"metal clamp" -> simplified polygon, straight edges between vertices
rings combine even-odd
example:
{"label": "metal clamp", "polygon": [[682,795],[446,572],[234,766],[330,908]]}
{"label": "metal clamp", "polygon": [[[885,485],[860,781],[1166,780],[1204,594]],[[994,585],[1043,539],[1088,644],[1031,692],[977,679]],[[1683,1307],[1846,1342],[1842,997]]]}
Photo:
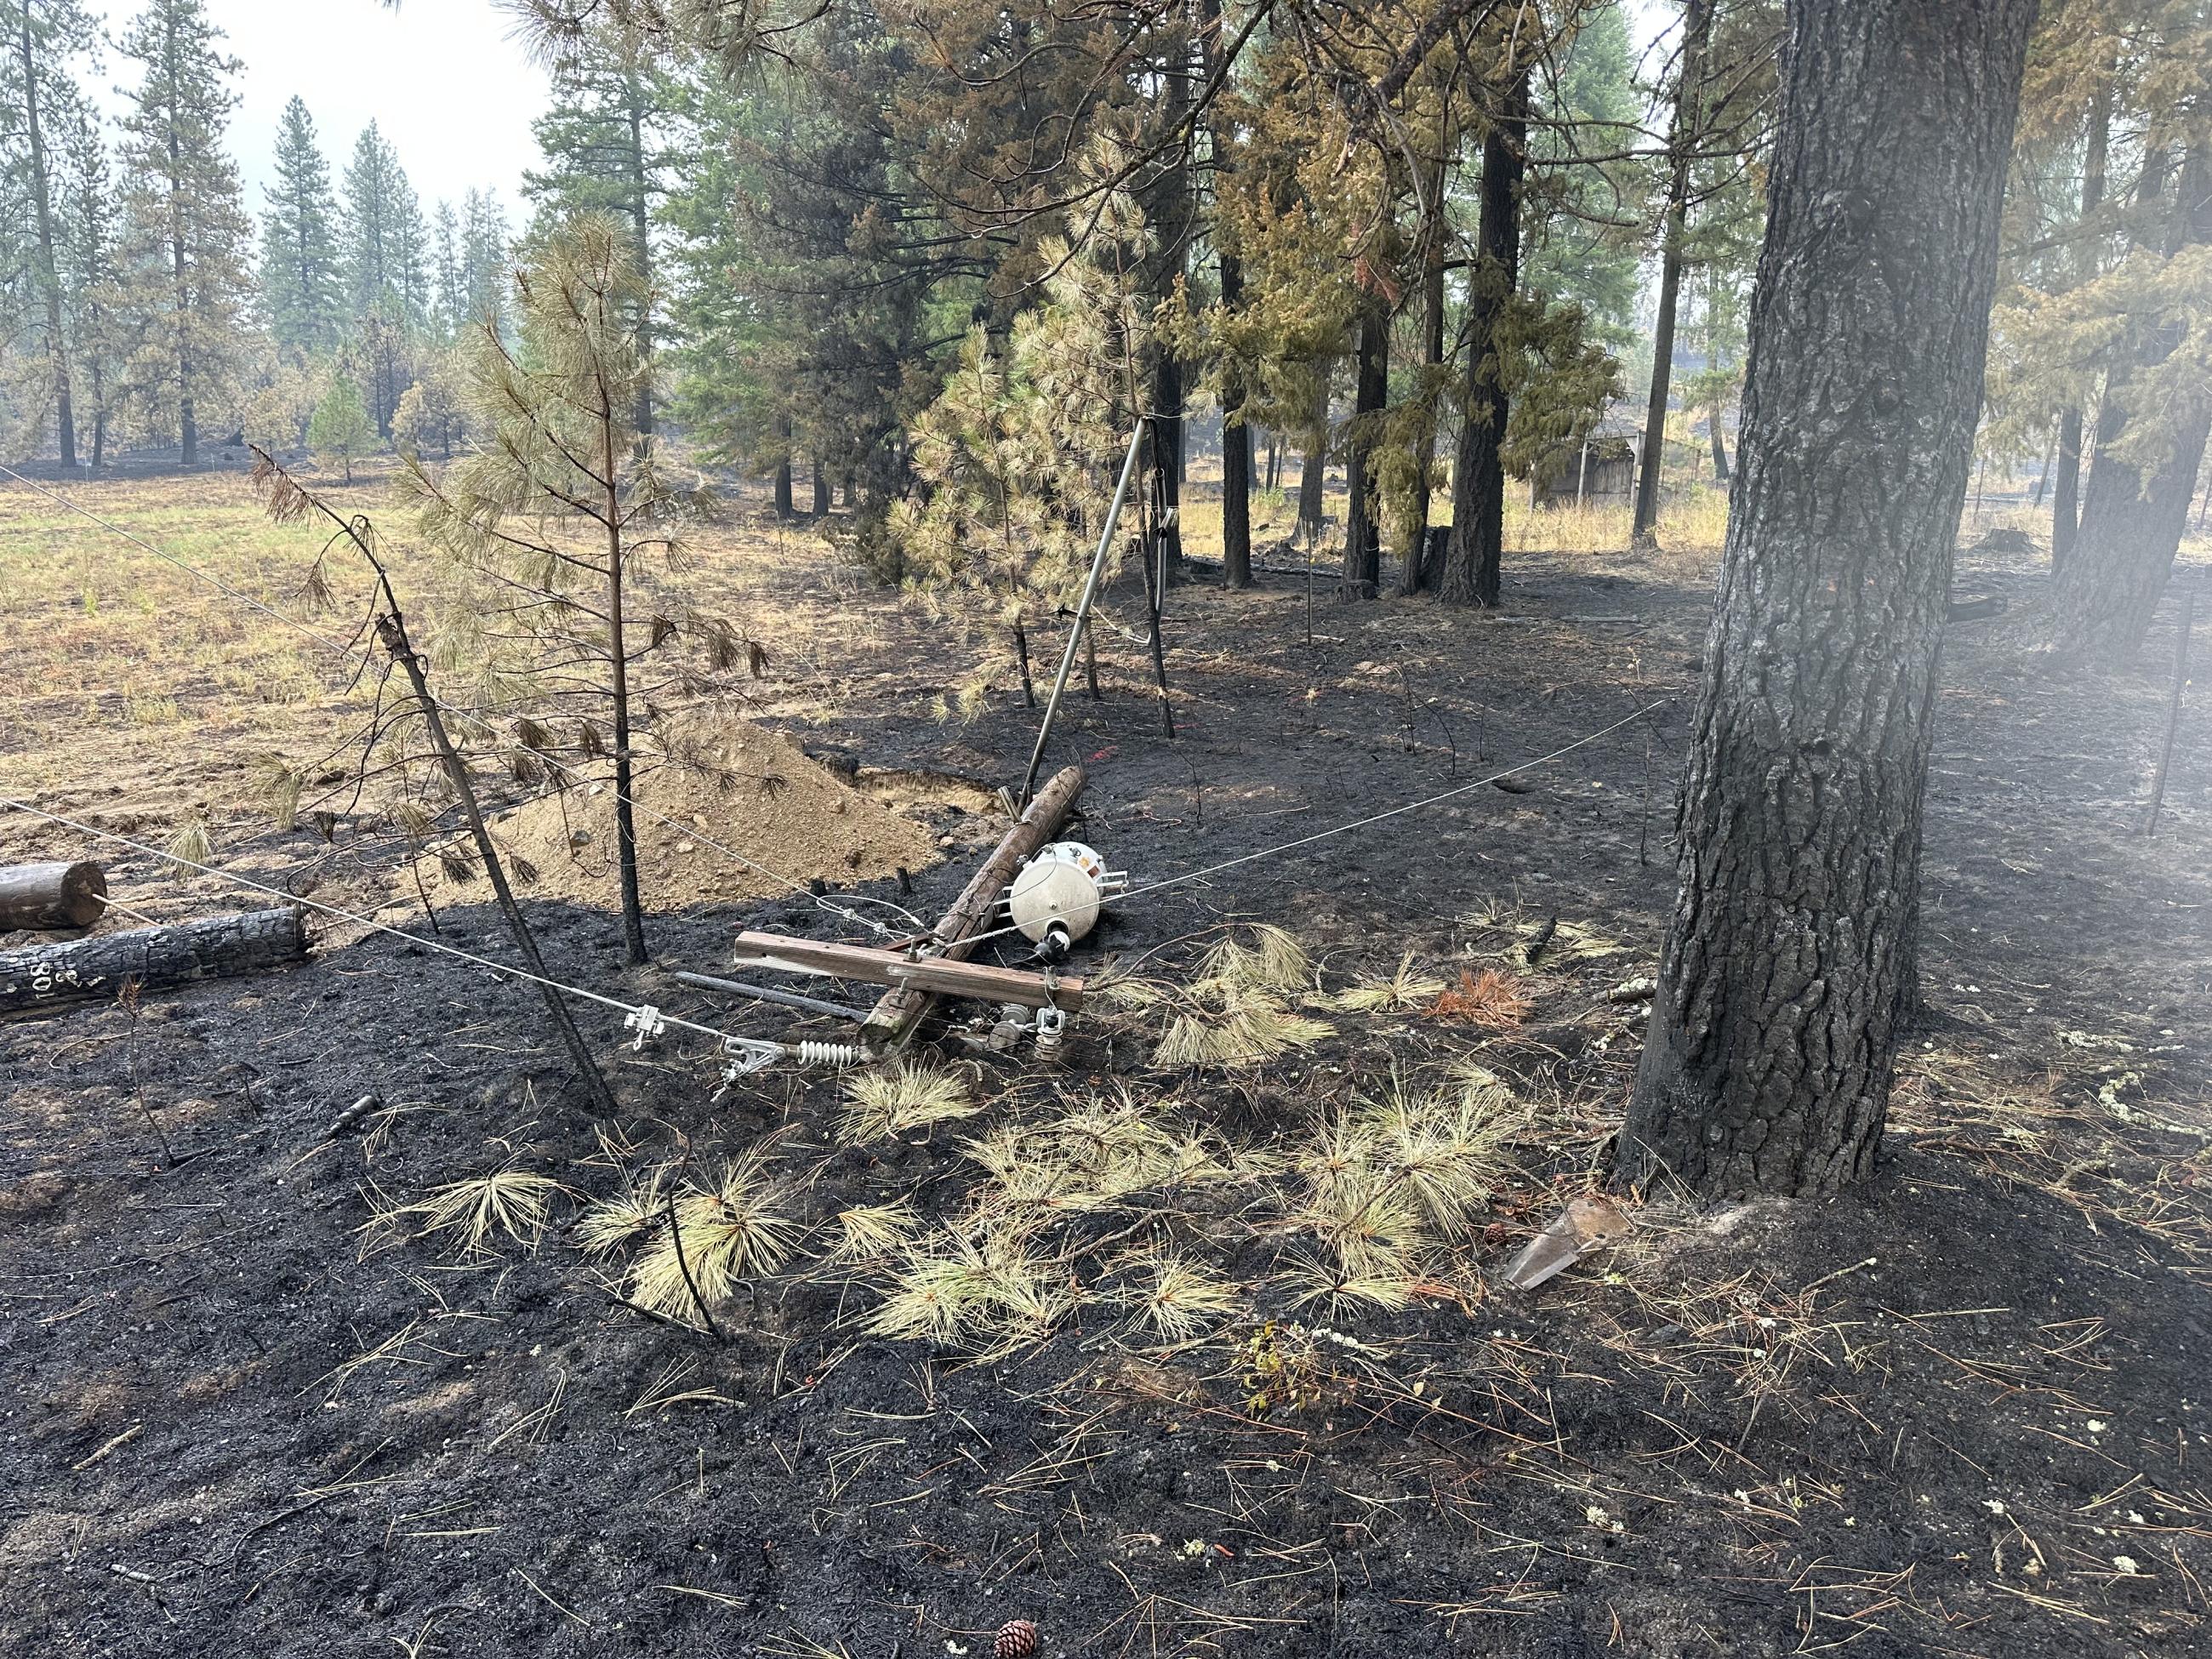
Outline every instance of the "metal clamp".
{"label": "metal clamp", "polygon": [[623,1026],[636,1033],[629,1046],[633,1052],[641,1051],[648,1040],[656,1039],[666,1031],[668,1024],[657,1007],[652,1005],[644,1005],[624,1016]]}

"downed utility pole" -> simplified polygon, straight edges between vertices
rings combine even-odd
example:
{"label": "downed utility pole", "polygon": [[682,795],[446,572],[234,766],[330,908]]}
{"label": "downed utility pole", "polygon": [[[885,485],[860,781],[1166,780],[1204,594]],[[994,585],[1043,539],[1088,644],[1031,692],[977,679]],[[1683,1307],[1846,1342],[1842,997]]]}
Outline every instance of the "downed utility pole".
{"label": "downed utility pole", "polygon": [[247,974],[294,965],[306,958],[307,944],[302,912],[289,906],[162,925],[0,952],[0,1016],[113,996],[126,981],[153,987]]}
{"label": "downed utility pole", "polygon": [[343,519],[296,483],[267,453],[256,446],[253,479],[270,489],[270,516],[280,522],[294,521],[313,511],[330,520],[354,545],[374,574],[380,607],[374,623],[380,642],[408,680],[438,760],[460,806],[511,937],[541,993],[548,1014],[567,1048],[575,1077],[601,1115],[612,1115],[617,1109],[611,1093],[560,990],[550,981],[535,941],[508,884],[502,861],[485,823],[466,765],[453,744],[442,719],[442,705],[430,691],[422,655],[411,644],[402,611],[384,566],[372,548],[366,518]]}
{"label": "downed utility pole", "polygon": [[[1000,899],[1022,862],[1054,838],[1085,786],[1087,776],[1080,766],[1069,766],[1054,775],[1036,796],[939,922],[921,944],[932,962],[955,963],[964,960],[975,948],[974,936],[987,931],[997,912]],[[939,993],[908,983],[890,991],[879,1000],[863,1027],[864,1041],[880,1051],[902,1044],[934,1004]]]}
{"label": "downed utility pole", "polygon": [[94,861],[40,863],[0,867],[0,933],[19,930],[56,931],[88,927],[106,915],[107,888],[103,867]]}

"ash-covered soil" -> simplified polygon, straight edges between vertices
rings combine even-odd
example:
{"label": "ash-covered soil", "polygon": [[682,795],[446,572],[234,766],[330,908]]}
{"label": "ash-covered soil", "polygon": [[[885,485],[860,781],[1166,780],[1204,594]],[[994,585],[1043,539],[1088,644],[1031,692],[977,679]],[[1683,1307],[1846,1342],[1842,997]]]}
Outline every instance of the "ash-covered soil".
{"label": "ash-covered soil", "polygon": [[[1921,1655],[2192,1655],[2212,1642],[2207,1046],[2212,710],[2191,695],[2157,835],[2137,833],[2165,715],[2171,631],[2153,636],[2142,677],[2082,685],[2042,679],[1956,630],[1948,647],[1928,830],[1926,997],[1878,1180],[1842,1201],[1694,1213],[1656,1194],[1623,1245],[1526,1294],[1498,1277],[1518,1243],[1596,1178],[1635,1064],[1637,1012],[1606,993],[1650,969],[1671,885],[1670,802],[1708,601],[1619,558],[1519,560],[1501,621],[1393,601],[1343,608],[1280,576],[1249,596],[1178,588],[1168,624],[1178,738],[1165,739],[1135,643],[1114,636],[1103,702],[1076,698],[1050,759],[1091,769],[1081,833],[1143,884],[1466,784],[1661,706],[1522,778],[1135,901],[1091,951],[1187,969],[1201,929],[1234,917],[1290,927],[1336,986],[1415,960],[1443,974],[1510,958],[1545,918],[1613,951],[1559,951],[1520,975],[1532,1006],[1498,1031],[1400,1012],[1335,1016],[1334,1037],[1237,1073],[1158,1073],[1141,1020],[1091,1021],[1060,1063],[983,1061],[980,1115],[904,1141],[841,1149],[834,1079],[770,1073],[723,1097],[696,1042],[629,1051],[610,1011],[585,1009],[625,1109],[601,1125],[574,1107],[528,990],[388,936],[331,943],[297,973],[169,991],[0,1027],[0,1647],[21,1654],[88,1655],[984,1655],[1004,1620],[1034,1620],[1047,1654]],[[1532,1104],[1481,1228],[1410,1309],[1327,1321],[1262,1304],[1182,1343],[1140,1340],[1092,1284],[1048,1339],[980,1358],[866,1334],[879,1291],[811,1257],[735,1288],[718,1342],[644,1318],[607,1296],[569,1233],[579,1206],[655,1160],[701,1167],[770,1136],[811,1218],[899,1196],[949,1213],[971,1182],[963,1138],[1094,1091],[1165,1098],[1209,1133],[1280,1147],[1352,1097],[1473,1062]],[[917,628],[888,659],[841,670],[839,721],[793,735],[871,769],[1012,782],[1035,721],[1005,696],[966,727],[927,713],[961,665]],[[377,1213],[501,1166],[561,1182],[543,1237],[476,1258],[371,1225]],[[782,1023],[620,967],[612,915],[549,902],[534,907],[554,970],[578,983],[763,1035]],[[720,970],[738,925],[840,933],[839,920],[801,896],[652,920],[659,965]],[[933,915],[991,840],[974,790],[903,807],[954,845],[899,902]],[[441,908],[447,942],[503,953],[489,907]],[[309,837],[266,836],[262,865],[317,856]],[[115,891],[156,890],[151,861],[119,861]],[[0,851],[27,857],[46,844],[17,823]]]}

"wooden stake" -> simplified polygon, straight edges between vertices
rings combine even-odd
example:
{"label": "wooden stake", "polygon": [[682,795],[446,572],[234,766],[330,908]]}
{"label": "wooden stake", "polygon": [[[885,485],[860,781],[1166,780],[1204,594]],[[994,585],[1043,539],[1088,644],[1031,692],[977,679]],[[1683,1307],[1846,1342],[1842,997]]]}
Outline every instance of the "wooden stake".
{"label": "wooden stake", "polygon": [[2143,830],[2146,836],[2153,833],[2160,810],[2180,716],[2184,691],[2187,684],[2196,592],[2191,587],[2185,589],[2164,742],[2153,781],[2152,796]]}

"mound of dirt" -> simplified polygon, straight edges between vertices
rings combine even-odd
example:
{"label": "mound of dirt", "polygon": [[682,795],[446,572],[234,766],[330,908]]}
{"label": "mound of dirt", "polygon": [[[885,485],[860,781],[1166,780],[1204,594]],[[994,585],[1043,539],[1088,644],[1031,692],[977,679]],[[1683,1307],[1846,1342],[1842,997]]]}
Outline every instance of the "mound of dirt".
{"label": "mound of dirt", "polygon": [[[736,720],[686,721],[665,732],[665,755],[641,760],[633,793],[641,895],[647,910],[665,912],[785,892],[787,883],[819,880],[836,889],[927,867],[938,856],[932,833],[848,785],[775,732]],[[611,763],[594,769],[594,777],[496,816],[491,826],[522,894],[612,908],[621,898]],[[434,854],[422,860],[419,874],[434,896],[460,902],[489,896],[480,869],[460,876]],[[753,862],[740,864],[720,847]]]}

